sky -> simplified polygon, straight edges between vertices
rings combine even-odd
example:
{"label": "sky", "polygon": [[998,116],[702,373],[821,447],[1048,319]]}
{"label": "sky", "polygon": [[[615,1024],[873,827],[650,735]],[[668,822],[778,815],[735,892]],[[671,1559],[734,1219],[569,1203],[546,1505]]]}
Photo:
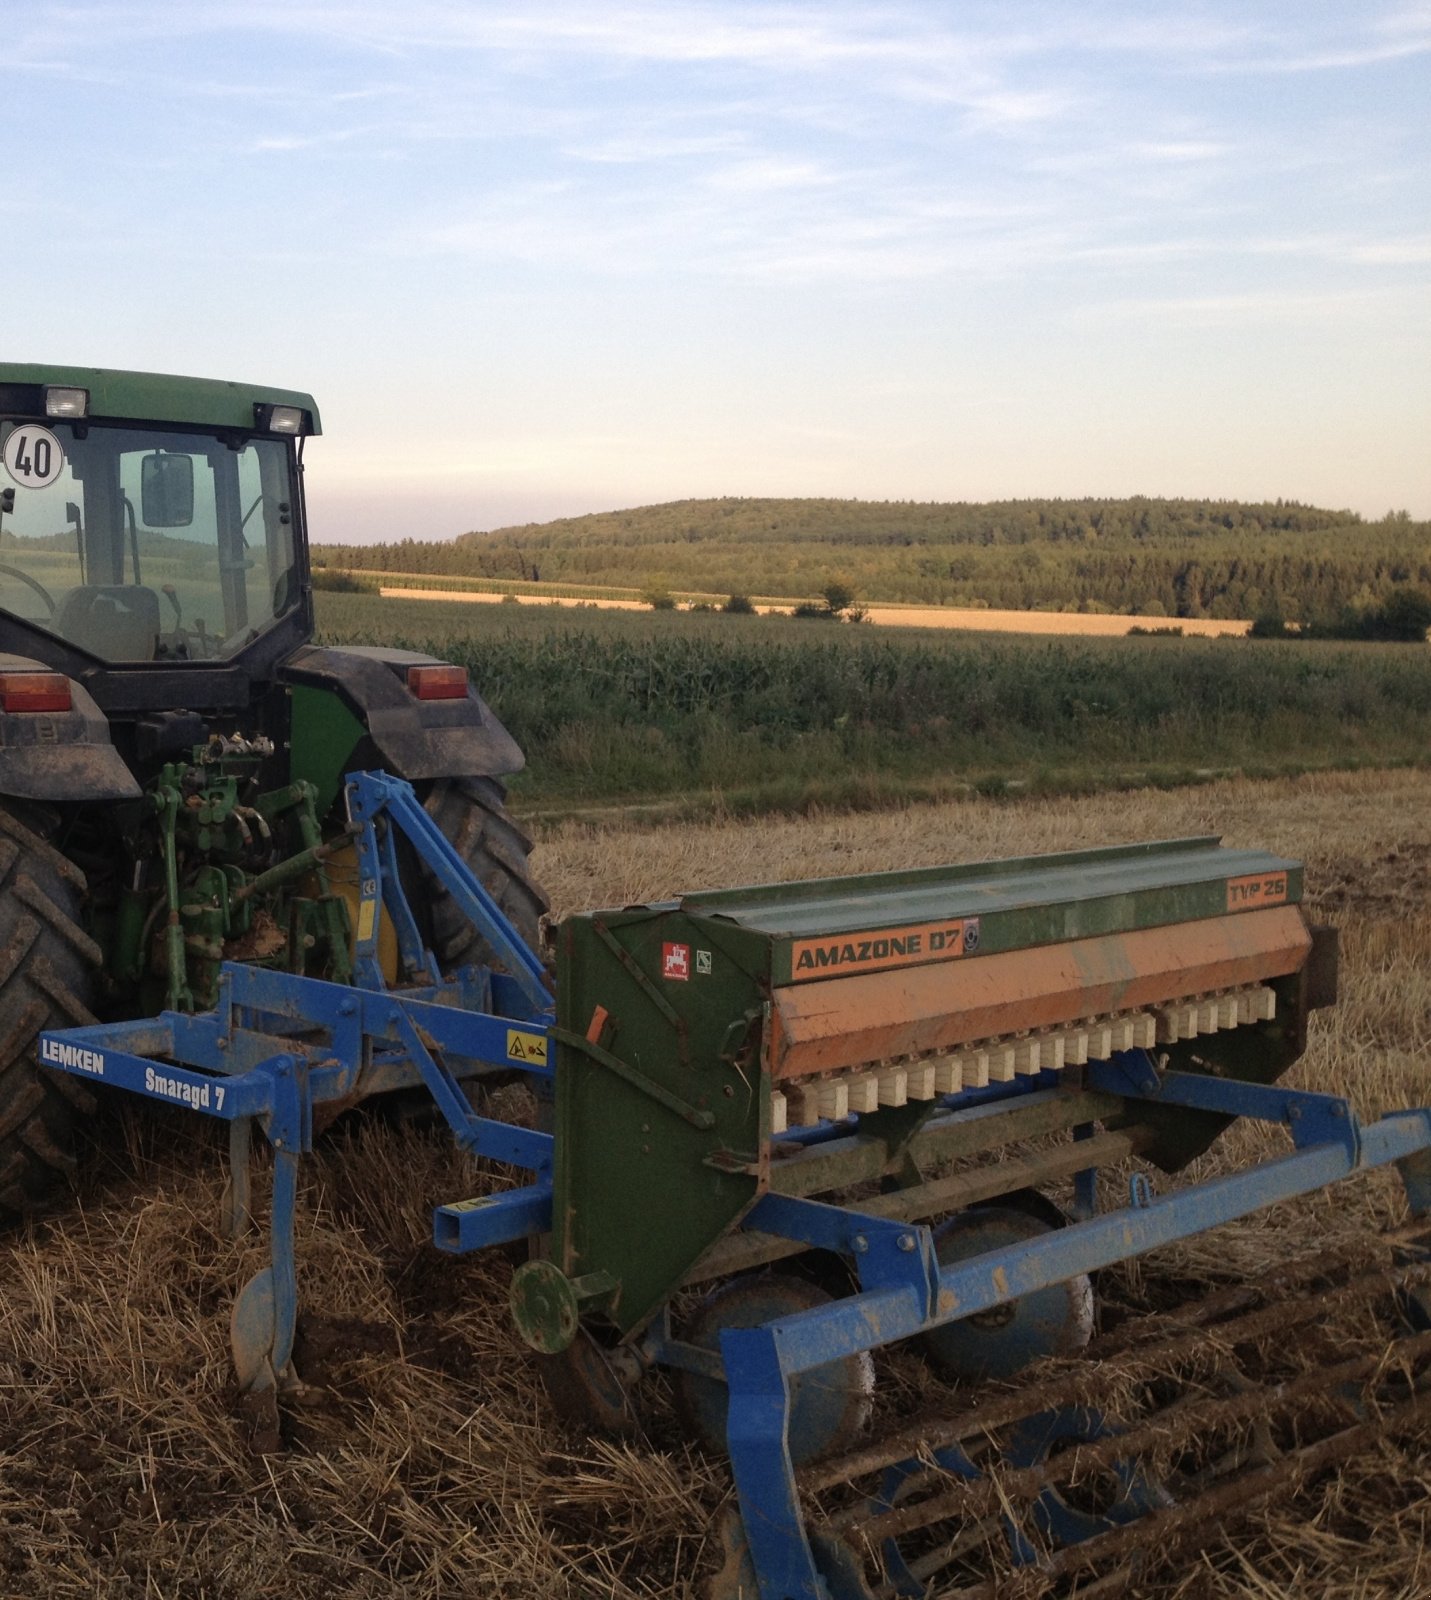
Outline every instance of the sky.
{"label": "sky", "polygon": [[1298,500],[1379,517],[1394,508],[1431,518],[1431,0],[1081,0],[900,4],[373,0],[3,0],[0,53],[5,139],[0,345],[4,358],[177,372],[291,386],[316,396],[325,428],[306,454],[311,532],[317,540],[424,537],[689,497],[791,495],[922,501],[1131,494]]}

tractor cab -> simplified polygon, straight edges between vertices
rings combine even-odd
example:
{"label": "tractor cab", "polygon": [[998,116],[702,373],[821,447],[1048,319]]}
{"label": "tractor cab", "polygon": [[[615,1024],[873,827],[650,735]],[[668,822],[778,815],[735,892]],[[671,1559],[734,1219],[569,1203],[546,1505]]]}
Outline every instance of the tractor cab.
{"label": "tractor cab", "polygon": [[0,447],[7,484],[0,503],[0,601],[11,614],[105,663],[228,659],[297,603],[293,469],[288,441],[240,434],[113,426],[47,417],[44,423],[9,421]]}
{"label": "tractor cab", "polygon": [[[121,714],[134,700],[152,704],[154,669],[247,662],[258,642],[278,628],[283,655],[309,635],[300,468],[302,442],[318,429],[316,408],[309,396],[206,381],[82,369],[62,370],[0,365],[0,626],[7,650],[83,680],[104,708]],[[168,697],[180,705],[208,698],[198,685]]]}

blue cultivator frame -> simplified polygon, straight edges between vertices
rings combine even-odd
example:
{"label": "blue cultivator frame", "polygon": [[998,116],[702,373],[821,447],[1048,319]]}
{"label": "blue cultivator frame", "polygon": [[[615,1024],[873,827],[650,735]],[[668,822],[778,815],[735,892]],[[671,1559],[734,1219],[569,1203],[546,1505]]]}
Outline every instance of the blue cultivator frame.
{"label": "blue cultivator frame", "polygon": [[[40,1057],[49,1066],[229,1122],[231,1169],[225,1220],[237,1232],[250,1218],[248,1156],[255,1126],[274,1151],[270,1262],[240,1292],[232,1318],[235,1359],[244,1388],[269,1394],[290,1380],[296,1306],[293,1233],[298,1160],[311,1146],[315,1106],[341,1106],[378,1091],[425,1084],[463,1150],[529,1172],[529,1182],[494,1195],[436,1208],[433,1241],[445,1251],[464,1252],[551,1230],[553,1136],[478,1116],[461,1090],[463,1077],[517,1069],[545,1088],[554,1011],[543,968],[401,780],[359,772],[346,790],[361,871],[353,987],[231,963],[222,967],[216,1009],[199,1016],[167,1011],[155,1019],[44,1033]],[[728,1391],[727,1436],[752,1580],[742,1592],[768,1600],[825,1600],[866,1591],[840,1575],[807,1535],[790,1444],[792,1379],[843,1359],[937,1329],[1378,1166],[1397,1165],[1415,1217],[1431,1215],[1431,1109],[1415,1109],[1362,1125],[1344,1098],[1158,1068],[1147,1052],[1135,1049],[1087,1066],[1080,1085],[1137,1120],[1140,1107],[1156,1106],[1266,1121],[1291,1132],[1291,1153],[1157,1197],[1141,1172],[1132,1181],[1127,1205],[1098,1213],[1095,1163],[1108,1149],[1083,1122],[1072,1133],[1089,1141],[1086,1168],[1075,1175],[1076,1215],[1069,1225],[970,1259],[941,1265],[932,1226],[793,1195],[765,1193],[739,1222],[741,1230],[843,1257],[859,1287],[842,1298],[753,1326],[722,1328],[718,1353],[671,1336],[669,1308],[636,1338],[647,1360],[724,1381]],[[444,978],[422,940],[398,872],[399,831],[508,970],[473,967]],[[1036,1082],[947,1096],[929,1125],[980,1119],[1067,1092],[1051,1072]],[[403,982],[389,988],[377,955],[384,916],[397,936]],[[791,1131],[787,1143],[843,1136],[842,1126]],[[934,1456],[957,1477],[976,1470],[954,1449]],[[1015,1563],[1038,1559],[1015,1529],[1009,1537]]]}
{"label": "blue cultivator frame", "polygon": [[[251,1221],[249,1155],[254,1127],[264,1133],[274,1154],[270,1264],[246,1285],[235,1303],[232,1330],[236,1368],[245,1389],[270,1390],[289,1380],[296,1313],[294,1226],[298,1161],[312,1146],[314,1106],[351,1104],[373,1093],[425,1085],[464,1151],[531,1171],[534,1181],[521,1189],[437,1209],[434,1240],[444,1250],[468,1250],[546,1230],[550,1225],[552,1136],[474,1114],[459,1081],[479,1073],[521,1071],[538,1083],[551,1078],[546,1039],[553,1012],[544,968],[400,778],[357,772],[347,782],[347,802],[360,863],[354,987],[230,962],[220,970],[218,1006],[203,1015],[166,1012],[153,1019],[45,1032],[39,1050],[45,1065],[230,1123],[230,1178],[224,1224],[235,1235]],[[401,885],[396,849],[399,830],[508,971],[473,966],[445,979],[425,945]],[[378,960],[378,939],[384,915],[393,923],[405,982],[389,989]]]}
{"label": "blue cultivator frame", "polygon": [[[1330,1095],[1157,1069],[1147,1051],[1133,1050],[1089,1066],[1086,1087],[1120,1096],[1131,1109],[1142,1103],[1201,1110],[1279,1124],[1291,1132],[1294,1153],[1156,1198],[1141,1172],[1131,1179],[1128,1206],[1095,1216],[1093,1170],[1078,1175],[1081,1219],[1015,1246],[942,1267],[936,1256],[934,1230],[840,1206],[771,1194],[757,1201],[742,1226],[843,1255],[857,1274],[858,1293],[751,1328],[725,1328],[720,1335],[721,1371],[729,1390],[727,1433],[746,1545],[762,1600],[827,1600],[866,1592],[816,1555],[806,1534],[789,1443],[791,1378],[852,1355],[900,1341],[1202,1232],[1371,1168],[1396,1163],[1415,1217],[1431,1216],[1431,1109],[1408,1110],[1363,1126],[1346,1100]],[[656,1335],[654,1355],[668,1365],[708,1371],[711,1356]],[[1015,1565],[1039,1559],[1028,1542],[1011,1529],[1011,1557]],[[935,1459],[957,1476],[978,1474],[941,1455]],[[897,1592],[925,1593],[919,1585]]]}

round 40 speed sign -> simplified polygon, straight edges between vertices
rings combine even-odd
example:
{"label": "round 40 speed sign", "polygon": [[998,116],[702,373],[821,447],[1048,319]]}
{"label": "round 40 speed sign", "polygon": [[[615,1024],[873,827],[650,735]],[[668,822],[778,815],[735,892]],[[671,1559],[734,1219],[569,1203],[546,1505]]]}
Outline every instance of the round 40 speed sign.
{"label": "round 40 speed sign", "polygon": [[3,448],[3,465],[8,475],[16,484],[26,488],[42,489],[56,481],[65,466],[65,455],[62,443],[50,429],[40,425],[26,424],[14,428],[5,440]]}

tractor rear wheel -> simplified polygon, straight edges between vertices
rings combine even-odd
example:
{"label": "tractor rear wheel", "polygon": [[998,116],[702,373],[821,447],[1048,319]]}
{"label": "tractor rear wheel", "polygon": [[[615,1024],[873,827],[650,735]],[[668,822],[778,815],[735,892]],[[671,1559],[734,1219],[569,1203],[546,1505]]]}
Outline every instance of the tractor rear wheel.
{"label": "tractor rear wheel", "polygon": [[[532,841],[511,818],[505,807],[506,791],[499,781],[491,778],[438,779],[425,796],[424,807],[529,947],[540,955],[540,924],[551,903],[532,876],[529,861]],[[475,962],[500,965],[487,944],[473,930],[436,878],[424,868],[422,872],[432,947],[444,972]]]}
{"label": "tractor rear wheel", "polygon": [[68,1075],[39,1067],[37,1038],[42,1029],[81,1025],[95,1021],[91,1008],[103,954],[78,923],[87,882],[81,870],[0,806],[0,1221],[34,1210],[50,1196],[58,1178],[69,1178],[74,1172],[74,1117],[93,1112],[95,1101],[84,1085]]}

